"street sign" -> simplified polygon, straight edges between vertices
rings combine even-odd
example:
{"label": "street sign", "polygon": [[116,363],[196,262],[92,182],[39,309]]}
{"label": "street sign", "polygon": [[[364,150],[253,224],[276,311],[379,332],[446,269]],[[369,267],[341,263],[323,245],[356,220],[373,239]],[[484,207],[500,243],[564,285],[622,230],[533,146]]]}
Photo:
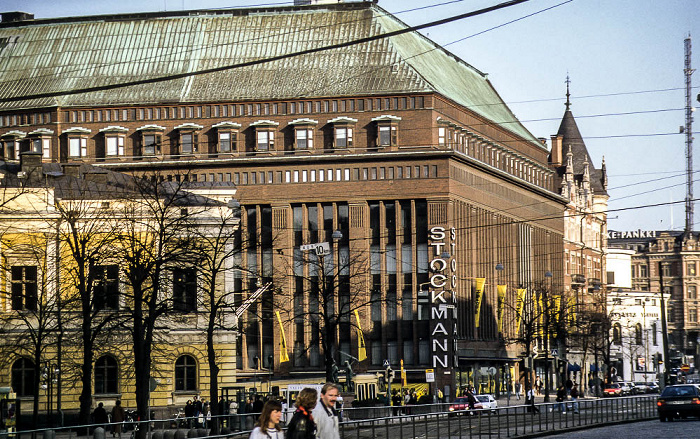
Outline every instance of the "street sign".
{"label": "street sign", "polygon": [[690,367],[689,364],[682,364],[680,369],[684,372],[688,372],[690,371]]}
{"label": "street sign", "polygon": [[388,359],[385,359],[383,363],[383,367],[386,368],[390,367],[390,363]]}
{"label": "street sign", "polygon": [[556,357],[558,356],[558,349],[552,349],[551,352],[551,356]]}
{"label": "street sign", "polygon": [[317,256],[325,256],[330,254],[330,244],[327,242],[323,242],[319,243],[300,245],[300,251],[311,251],[315,252]]}
{"label": "street sign", "polygon": [[435,376],[434,369],[426,369],[425,374],[426,372],[426,382],[429,383],[435,382]]}

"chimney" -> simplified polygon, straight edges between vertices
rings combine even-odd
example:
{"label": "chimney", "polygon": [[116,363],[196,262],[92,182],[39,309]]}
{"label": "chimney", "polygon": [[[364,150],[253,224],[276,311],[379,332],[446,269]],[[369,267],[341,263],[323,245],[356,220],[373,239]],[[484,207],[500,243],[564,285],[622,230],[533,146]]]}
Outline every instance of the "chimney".
{"label": "chimney", "polygon": [[563,141],[563,136],[555,135],[551,135],[551,143],[550,166],[558,167],[562,165],[563,155],[562,147]]}
{"label": "chimney", "polygon": [[102,184],[106,184],[107,180],[108,172],[104,170],[98,169],[93,169],[83,174],[84,180],[92,182]]}
{"label": "chimney", "polygon": [[80,170],[81,164],[77,163],[64,163],[62,166],[64,175],[75,178],[80,178],[81,174],[80,175]]}
{"label": "chimney", "polygon": [[26,21],[34,19],[34,14],[28,13],[26,12],[14,11],[12,12],[4,12],[0,13],[0,19],[2,23],[9,23]]}
{"label": "chimney", "polygon": [[35,182],[41,182],[43,177],[42,160],[42,153],[38,152],[31,152],[28,151],[20,153],[20,170],[22,178],[26,178],[26,181]]}

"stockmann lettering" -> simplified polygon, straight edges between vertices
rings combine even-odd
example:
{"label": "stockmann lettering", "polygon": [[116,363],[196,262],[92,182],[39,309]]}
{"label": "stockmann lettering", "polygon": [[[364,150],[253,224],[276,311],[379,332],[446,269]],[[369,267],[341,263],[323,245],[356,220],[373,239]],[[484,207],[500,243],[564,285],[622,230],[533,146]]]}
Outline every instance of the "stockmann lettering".
{"label": "stockmann lettering", "polygon": [[640,230],[642,229],[634,231],[607,231],[607,239],[619,239],[642,238],[657,238],[657,231],[647,230]]}

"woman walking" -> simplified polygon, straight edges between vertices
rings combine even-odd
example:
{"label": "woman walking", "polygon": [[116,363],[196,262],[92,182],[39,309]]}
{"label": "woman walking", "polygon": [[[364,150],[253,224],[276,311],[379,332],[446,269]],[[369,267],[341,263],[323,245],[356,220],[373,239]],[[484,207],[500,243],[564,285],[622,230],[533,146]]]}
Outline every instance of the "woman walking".
{"label": "woman walking", "polygon": [[251,433],[249,439],[284,439],[284,434],[279,425],[282,413],[282,406],[280,402],[272,400],[268,400],[264,405],[256,427]]}
{"label": "woman walking", "polygon": [[318,399],[318,395],[316,390],[311,388],[303,388],[299,394],[295,403],[297,408],[288,426],[287,433],[287,439],[315,439],[316,431],[316,426],[311,413],[316,404]]}

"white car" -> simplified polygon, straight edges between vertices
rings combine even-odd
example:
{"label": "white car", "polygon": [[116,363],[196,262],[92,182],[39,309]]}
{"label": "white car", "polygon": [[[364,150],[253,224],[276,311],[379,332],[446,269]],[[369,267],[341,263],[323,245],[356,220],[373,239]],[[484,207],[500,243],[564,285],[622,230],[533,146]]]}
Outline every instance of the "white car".
{"label": "white car", "polygon": [[631,382],[619,382],[620,386],[622,390],[622,396],[626,396],[631,395],[635,393],[634,388],[634,384]]}
{"label": "white car", "polygon": [[475,395],[477,402],[475,405],[475,408],[490,409],[498,409],[498,403],[496,399],[490,394],[484,394],[482,395]]}

